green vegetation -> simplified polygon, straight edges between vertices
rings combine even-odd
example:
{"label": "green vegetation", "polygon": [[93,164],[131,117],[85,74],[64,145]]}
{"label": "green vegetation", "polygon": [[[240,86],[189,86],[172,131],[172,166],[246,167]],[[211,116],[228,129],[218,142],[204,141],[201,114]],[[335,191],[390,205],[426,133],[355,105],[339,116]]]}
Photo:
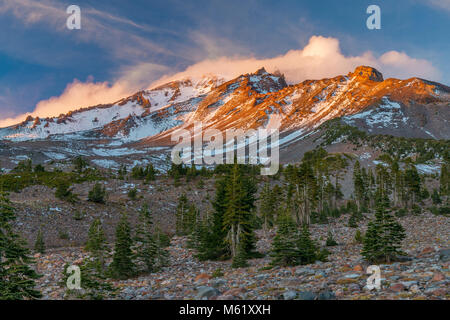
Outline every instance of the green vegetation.
{"label": "green vegetation", "polygon": [[88,196],[88,200],[92,202],[103,204],[105,203],[106,199],[106,191],[105,187],[100,184],[101,183],[96,183],[93,187],[91,191],[89,191]]}
{"label": "green vegetation", "polygon": [[0,300],[12,300],[35,299],[41,297],[41,293],[35,289],[35,280],[40,277],[31,266],[34,262],[30,255],[29,249],[27,249],[25,241],[13,231],[12,223],[15,219],[14,209],[11,204],[6,194],[1,193],[0,196]]}

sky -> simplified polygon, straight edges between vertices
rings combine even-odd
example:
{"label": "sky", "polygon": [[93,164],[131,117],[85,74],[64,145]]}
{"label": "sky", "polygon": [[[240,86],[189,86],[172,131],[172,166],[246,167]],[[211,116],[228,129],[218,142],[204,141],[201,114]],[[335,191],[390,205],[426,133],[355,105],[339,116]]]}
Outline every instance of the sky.
{"label": "sky", "polygon": [[[227,79],[265,67],[268,72],[281,71],[289,83],[350,73],[357,65],[369,65],[378,69],[386,77],[407,78],[416,76],[450,85],[450,0],[302,0],[225,0],[129,0],[70,0],[0,0],[0,128],[22,121],[28,115],[43,117],[54,116],[82,107],[113,102],[139,91],[173,79],[188,77],[198,78],[211,72]],[[70,4],[81,8],[81,30],[69,30],[65,24],[69,14],[65,11]],[[379,5],[381,12],[381,29],[369,30],[366,25],[368,5]]]}

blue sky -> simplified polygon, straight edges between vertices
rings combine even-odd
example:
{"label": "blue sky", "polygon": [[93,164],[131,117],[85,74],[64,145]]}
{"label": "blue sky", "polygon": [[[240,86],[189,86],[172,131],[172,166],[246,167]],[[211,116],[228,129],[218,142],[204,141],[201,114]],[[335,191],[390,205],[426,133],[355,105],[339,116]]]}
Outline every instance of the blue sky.
{"label": "blue sky", "polygon": [[[450,0],[338,1],[299,0],[181,1],[175,0],[153,1],[135,0],[131,1],[111,0],[82,1],[30,0],[0,0],[0,121],[31,112],[38,106],[38,115],[56,115],[80,104],[88,104],[115,98],[146,87],[161,77],[181,72],[190,66],[192,70],[218,72],[215,68],[216,63],[203,65],[202,61],[213,61],[225,57],[232,60],[236,72],[247,70],[234,60],[246,61],[245,66],[254,66],[267,63],[289,73],[293,82],[308,77],[330,76],[334,72],[342,73],[360,61],[372,61],[387,76],[405,77],[416,75],[450,85]],[[340,58],[334,62],[342,67],[321,69],[318,61],[314,70],[304,61],[292,70],[287,70],[295,57],[284,56],[290,50],[300,50],[297,55],[324,50],[333,55],[337,45]],[[66,25],[66,9],[71,3],[81,7],[81,30],[67,30]],[[368,30],[366,26],[366,9],[371,3],[381,7],[381,30]],[[276,62],[267,59],[282,56]],[[253,59],[250,65],[246,59]]]}

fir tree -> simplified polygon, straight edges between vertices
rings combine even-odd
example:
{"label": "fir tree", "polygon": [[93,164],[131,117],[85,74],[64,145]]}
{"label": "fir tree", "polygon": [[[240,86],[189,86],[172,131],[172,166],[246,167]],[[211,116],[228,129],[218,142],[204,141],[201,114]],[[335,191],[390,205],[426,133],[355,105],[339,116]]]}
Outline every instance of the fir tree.
{"label": "fir tree", "polygon": [[153,222],[151,213],[147,204],[145,204],[141,209],[139,213],[139,219],[136,231],[133,250],[135,253],[135,258],[134,260],[136,265],[140,270],[142,272],[149,273],[154,271],[155,259],[156,252],[158,249],[152,232],[152,228]]}
{"label": "fir tree", "polygon": [[38,253],[43,254],[45,253],[45,242],[43,236],[42,230],[40,228],[39,231],[38,231],[34,247],[34,251]]}
{"label": "fir tree", "polygon": [[92,202],[105,204],[106,193],[106,189],[100,183],[96,183],[91,191],[89,191],[88,196],[88,200]]}
{"label": "fir tree", "polygon": [[0,300],[11,300],[34,299],[41,297],[41,293],[35,289],[35,280],[41,277],[29,266],[35,262],[30,256],[30,251],[26,247],[25,241],[18,235],[14,232],[11,224],[15,219],[14,209],[11,205],[9,200],[5,194],[0,194]]}
{"label": "fir tree", "polygon": [[378,262],[382,261],[389,262],[397,256],[403,254],[400,248],[401,243],[405,236],[404,228],[397,222],[396,222],[394,217],[385,210],[390,205],[387,196],[377,198],[377,205],[375,219],[368,224],[368,228],[363,240],[363,247],[361,254],[368,262]]}
{"label": "fir tree", "polygon": [[286,212],[287,213],[281,214],[279,219],[277,232],[272,244],[271,255],[272,258],[271,265],[290,266],[294,266],[299,264],[299,251],[297,247],[299,239],[299,234],[295,223],[292,218],[290,214]]}
{"label": "fir tree", "polygon": [[299,238],[297,246],[299,251],[299,262],[301,265],[314,263],[318,258],[319,253],[316,245],[314,241],[311,237],[309,230],[308,225],[304,224],[302,227]]}
{"label": "fir tree", "polygon": [[154,244],[155,242],[154,261],[154,270],[156,271],[169,264],[169,254],[167,250],[165,249],[166,247],[164,234],[161,231],[158,225],[157,225],[155,229],[155,233],[153,238]]}
{"label": "fir tree", "polygon": [[215,199],[212,203],[213,211],[211,219],[206,221],[205,222],[210,231],[207,229],[203,230],[199,245],[197,258],[202,261],[207,260],[211,260],[226,259],[230,254],[229,247],[226,241],[227,230],[224,227],[224,217],[227,207],[228,200],[227,198],[226,187],[228,183],[228,178],[223,178],[216,181],[215,185],[216,187]]}
{"label": "fir tree", "polygon": [[179,198],[178,200],[178,204],[176,210],[176,234],[179,235],[185,235],[187,234],[186,229],[187,213],[188,215],[189,205],[188,200],[186,196],[186,194],[182,194]]}
{"label": "fir tree", "polygon": [[109,252],[109,249],[107,245],[105,232],[104,231],[100,219],[96,218],[92,223],[89,229],[87,242],[84,248],[89,252],[90,252],[93,259],[93,263],[98,273],[104,274],[105,269],[105,261]]}
{"label": "fir tree", "polygon": [[118,224],[116,228],[116,237],[113,258],[113,260],[110,266],[110,270],[111,274],[114,278],[123,279],[129,278],[135,274],[135,266],[132,260],[133,256],[131,247],[132,249],[133,242],[131,236],[131,230],[130,225],[128,221],[127,215],[123,213]]}
{"label": "fir tree", "polygon": [[255,247],[255,240],[252,222],[253,221],[254,195],[256,188],[252,182],[242,175],[239,167],[236,163],[232,168],[230,175],[229,183],[226,190],[226,193],[228,200],[224,217],[223,224],[224,229],[228,231],[227,240],[230,246],[231,254],[233,258],[238,254],[238,249],[241,250],[241,255],[251,255]]}
{"label": "fir tree", "polygon": [[326,241],[326,246],[336,246],[337,244],[338,243],[334,240],[331,230],[329,230],[328,233]]}
{"label": "fir tree", "polygon": [[269,183],[266,183],[261,194],[260,216],[263,220],[263,228],[265,232],[271,227],[273,226],[274,218],[276,209],[275,205],[276,205],[275,195],[273,191],[270,187]]}

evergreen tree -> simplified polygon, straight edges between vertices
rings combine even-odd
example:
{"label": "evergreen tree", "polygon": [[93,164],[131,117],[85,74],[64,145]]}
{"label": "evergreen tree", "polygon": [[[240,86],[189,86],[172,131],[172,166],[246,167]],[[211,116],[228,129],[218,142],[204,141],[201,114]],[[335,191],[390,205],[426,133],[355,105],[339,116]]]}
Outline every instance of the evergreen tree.
{"label": "evergreen tree", "polygon": [[15,219],[14,209],[11,205],[9,200],[5,194],[0,194],[0,300],[11,300],[34,299],[41,297],[41,293],[35,289],[35,280],[41,277],[29,266],[35,262],[30,256],[30,252],[26,245],[25,241],[18,235],[14,232],[11,224]]}
{"label": "evergreen tree", "polygon": [[389,200],[386,196],[377,198],[377,205],[375,219],[368,224],[368,228],[363,240],[363,247],[361,254],[368,262],[379,262],[381,261],[390,262],[395,256],[403,254],[400,248],[402,240],[405,238],[405,233],[403,227],[397,222],[396,222],[394,217],[385,210],[389,205]]}
{"label": "evergreen tree", "polygon": [[152,231],[153,222],[151,213],[147,204],[144,204],[139,213],[139,218],[138,223],[134,240],[135,245],[134,245],[133,249],[135,256],[134,260],[137,267],[141,272],[150,273],[154,271],[155,259],[156,252],[158,249]]}
{"label": "evergreen tree", "polygon": [[43,254],[45,253],[45,244],[42,231],[43,230],[39,229],[36,239],[34,247],[34,251],[38,253]]}
{"label": "evergreen tree", "polygon": [[272,244],[271,255],[272,258],[271,265],[290,266],[294,266],[298,264],[299,255],[299,251],[297,247],[299,239],[299,234],[295,223],[292,218],[290,214],[286,212],[287,213],[281,214],[279,219],[277,232]]}
{"label": "evergreen tree", "polygon": [[96,271],[101,274],[103,274],[105,270],[105,261],[109,252],[109,249],[107,245],[106,236],[100,220],[101,219],[96,218],[92,223],[89,229],[87,242],[84,248],[89,252],[90,252],[93,259],[93,265],[95,265]]}
{"label": "evergreen tree", "polygon": [[433,192],[431,197],[432,199],[433,204],[438,205],[436,204],[441,204],[442,202],[442,201],[440,197],[439,193],[437,189],[433,189]]}
{"label": "evergreen tree", "polygon": [[307,223],[302,226],[302,228],[297,245],[299,252],[299,263],[303,265],[305,264],[309,264],[313,263],[317,260],[319,256],[319,252],[317,247],[315,243],[311,238],[311,237]]}
{"label": "evergreen tree", "polygon": [[88,196],[88,200],[92,202],[105,204],[106,192],[106,191],[105,187],[100,184],[101,183],[96,183],[91,191],[89,191]]}
{"label": "evergreen tree", "polygon": [[358,210],[361,210],[364,206],[365,208],[365,203],[366,193],[365,186],[362,175],[359,161],[356,161],[354,167],[353,177],[354,187],[354,193],[356,201],[358,208]]}
{"label": "evergreen tree", "polygon": [[167,250],[165,249],[167,245],[165,239],[164,235],[161,231],[158,225],[157,225],[155,229],[155,233],[153,239],[153,240],[155,244],[154,259],[154,264],[153,266],[155,271],[156,271],[169,264],[169,254]]}
{"label": "evergreen tree", "polygon": [[65,180],[60,180],[57,185],[55,193],[55,197],[61,200],[67,201],[73,203],[77,201],[77,196],[73,193],[69,182]]}
{"label": "evergreen tree", "polygon": [[110,270],[111,274],[114,278],[123,279],[129,278],[135,274],[135,266],[132,260],[133,256],[132,249],[133,242],[131,236],[131,228],[126,214],[123,213],[118,224],[116,228],[116,237],[113,258],[113,260],[110,266]]}
{"label": "evergreen tree", "polygon": [[224,229],[228,231],[227,240],[230,246],[231,254],[233,258],[238,254],[238,249],[241,250],[241,255],[251,255],[255,247],[255,239],[252,222],[253,221],[254,195],[256,189],[255,185],[244,176],[236,163],[230,173],[229,183],[227,186],[226,193],[228,201],[224,217]]}
{"label": "evergreen tree", "polygon": [[176,234],[179,235],[187,235],[188,233],[186,229],[187,226],[189,206],[188,200],[186,196],[186,194],[183,194],[179,197],[176,212]]}
{"label": "evergreen tree", "polygon": [[263,220],[263,228],[265,232],[271,227],[273,226],[274,218],[276,210],[276,201],[274,192],[271,189],[269,183],[266,183],[261,194],[260,216]]}
{"label": "evergreen tree", "polygon": [[224,227],[224,218],[227,207],[228,200],[226,191],[226,187],[228,183],[228,177],[226,177],[216,181],[216,189],[215,198],[212,205],[214,211],[210,220],[205,221],[206,229],[203,230],[199,245],[197,258],[202,261],[207,260],[211,260],[226,259],[230,254],[229,244],[226,241],[227,231]]}
{"label": "evergreen tree", "polygon": [[440,192],[442,196],[447,196],[447,198],[450,194],[450,168],[448,164],[448,163],[441,165],[440,184]]}
{"label": "evergreen tree", "polygon": [[326,246],[336,246],[337,244],[338,243],[334,240],[331,230],[329,230],[328,233],[326,241]]}

